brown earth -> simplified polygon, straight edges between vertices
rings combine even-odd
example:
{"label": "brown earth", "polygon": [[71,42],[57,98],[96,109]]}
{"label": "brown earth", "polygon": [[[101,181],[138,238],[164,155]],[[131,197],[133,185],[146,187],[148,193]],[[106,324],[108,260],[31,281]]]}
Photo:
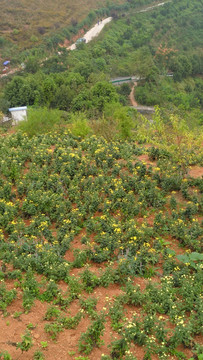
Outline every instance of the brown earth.
{"label": "brown earth", "polygon": [[201,178],[203,175],[203,167],[197,166],[192,166],[189,171],[188,175],[194,178],[198,178],[199,177]]}
{"label": "brown earth", "polygon": [[129,96],[130,102],[132,106],[138,106],[138,104],[136,100],[135,101],[134,92],[136,85],[137,87],[137,82],[134,82],[134,84],[132,88]]}

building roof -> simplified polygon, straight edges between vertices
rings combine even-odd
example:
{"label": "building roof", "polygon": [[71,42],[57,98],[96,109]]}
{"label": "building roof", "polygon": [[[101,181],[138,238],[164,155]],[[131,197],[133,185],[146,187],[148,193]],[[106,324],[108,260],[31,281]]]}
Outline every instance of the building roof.
{"label": "building roof", "polygon": [[9,110],[10,112],[14,111],[27,110],[27,106],[23,106],[25,107],[19,107],[9,108]]}

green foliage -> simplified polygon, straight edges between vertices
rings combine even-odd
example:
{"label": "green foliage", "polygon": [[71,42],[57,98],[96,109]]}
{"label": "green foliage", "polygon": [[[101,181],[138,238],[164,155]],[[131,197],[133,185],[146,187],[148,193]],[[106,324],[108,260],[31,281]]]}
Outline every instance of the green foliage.
{"label": "green foliage", "polygon": [[86,332],[81,335],[79,342],[79,351],[84,353],[88,355],[92,351],[95,346],[99,347],[101,344],[101,340],[100,338],[104,331],[104,326],[105,320],[104,315],[101,314],[88,328]]}
{"label": "green foliage", "polygon": [[178,260],[182,261],[182,262],[188,266],[190,266],[194,268],[195,269],[201,268],[201,263],[203,260],[203,254],[201,254],[196,252],[192,252],[187,254],[181,255],[177,255]]}
{"label": "green foliage", "polygon": [[53,306],[50,306],[47,311],[44,318],[47,320],[53,320],[57,319],[60,315],[60,310],[57,308]]}
{"label": "green foliage", "polygon": [[110,345],[112,345],[111,356],[112,359],[122,359],[128,349],[128,345],[126,340],[122,338],[123,339],[116,340]]}
{"label": "green foliage", "polygon": [[[103,82],[113,76],[139,75],[142,79],[136,89],[136,97],[139,103],[150,105],[160,105],[168,108],[168,104],[175,105],[179,111],[185,111],[189,113],[189,122],[193,123],[190,116],[191,109],[198,109],[202,102],[202,79],[194,77],[202,72],[201,35],[201,6],[198,0],[186,5],[186,0],[181,0],[175,5],[169,2],[162,6],[146,12],[140,12],[140,6],[144,6],[151,1],[128,1],[122,4],[111,4],[92,12],[79,25],[73,17],[71,26],[56,32],[45,40],[50,50],[55,49],[58,43],[63,43],[64,38],[70,38],[71,34],[76,33],[85,26],[89,27],[93,20],[106,14],[115,16],[125,14],[125,18],[120,16],[97,41],[90,44],[83,49],[69,52],[67,57],[67,50],[60,49],[61,55],[48,56],[40,70],[34,76],[28,75],[14,78],[11,82],[6,85],[4,93],[4,100],[9,102],[8,106],[29,105],[37,104],[43,106],[49,106],[63,110],[88,111],[88,116],[94,117],[101,113],[107,102],[119,102],[126,104],[129,88],[128,84],[124,84],[117,89],[120,96],[112,89],[111,84]],[[35,48],[22,54],[21,59],[28,59],[27,70],[34,74],[37,70],[36,58],[45,58],[44,48],[41,44],[40,48]],[[77,84],[76,88],[71,88],[68,83],[69,74],[78,73],[85,80],[83,84]],[[201,124],[201,114],[195,114],[194,119]],[[38,33],[44,32],[45,26],[38,26]],[[168,71],[173,71],[173,78],[167,76]],[[180,13],[180,18],[176,19],[176,13]],[[33,40],[37,34],[32,34]]]}
{"label": "green foliage", "polygon": [[17,343],[16,347],[20,349],[21,349],[22,352],[27,351],[33,346],[33,344],[31,334],[27,329],[25,335],[21,335],[22,341]]}
{"label": "green foliage", "polygon": [[34,57],[30,57],[30,59],[29,57],[26,63],[26,71],[34,74],[35,73],[38,71],[39,67],[39,63],[38,59]]}
{"label": "green foliage", "polygon": [[2,36],[0,36],[0,48],[3,48],[4,47],[6,43],[6,39]]}
{"label": "green foliage", "polygon": [[4,282],[1,282],[0,287],[0,307],[1,311],[2,311],[6,313],[7,306],[16,298],[17,293],[15,289],[10,290],[10,291],[6,289],[6,286]]}
{"label": "green foliage", "polygon": [[13,29],[13,35],[18,35],[19,34],[19,30],[17,29]]}
{"label": "green foliage", "polygon": [[38,42],[38,40],[39,40],[37,36],[33,35],[32,35],[30,39],[32,41],[30,42],[36,43],[34,42]]}
{"label": "green foliage", "polygon": [[132,134],[131,131],[133,127],[133,123],[132,119],[129,114],[127,108],[123,108],[115,110],[114,115],[114,117],[118,123],[118,128],[120,137],[125,140],[126,139],[130,138]]}
{"label": "green foliage", "polygon": [[84,115],[85,114],[76,113],[78,114],[72,114],[70,120],[72,124],[71,129],[72,134],[78,136],[82,137],[83,138],[90,134],[92,132],[87,120]]}
{"label": "green foliage", "polygon": [[93,297],[88,297],[90,298],[84,299],[80,298],[80,304],[82,308],[83,309],[84,309],[91,318],[95,318],[97,316],[96,309],[97,299]]}
{"label": "green foliage", "polygon": [[124,314],[123,313],[123,308],[122,304],[118,301],[115,301],[112,307],[110,307],[109,311],[109,315],[111,319],[111,325],[113,330],[118,330],[122,328],[122,324],[120,320],[122,320]]}
{"label": "green foliage", "polygon": [[44,360],[45,358],[44,354],[40,351],[38,350],[36,350],[34,354],[34,358],[32,359],[37,360]]}
{"label": "green foliage", "polygon": [[171,115],[170,118],[170,122],[165,122],[160,113],[160,110],[157,106],[155,113],[155,115],[153,119],[153,123],[147,124],[146,123],[145,128],[139,128],[140,133],[145,131],[146,137],[151,143],[156,144],[160,144],[162,149],[165,154],[170,153],[177,164],[179,164],[180,170],[180,175],[187,173],[187,169],[189,165],[193,163],[193,157],[195,157],[198,150],[202,141],[202,132],[198,133],[197,131],[190,131],[184,119]]}
{"label": "green foliage", "polygon": [[101,112],[104,108],[107,103],[116,102],[118,99],[118,97],[114,86],[111,84],[107,82],[99,82],[91,88],[91,95],[93,102],[93,106],[94,106]]}
{"label": "green foliage", "polygon": [[48,347],[48,342],[46,341],[41,341],[40,343],[42,348],[45,349]]}
{"label": "green foliage", "polygon": [[84,287],[84,288],[86,291],[91,293],[95,287],[99,285],[99,280],[96,275],[95,275],[90,271],[87,269],[85,269],[85,271],[81,273],[81,277]]}
{"label": "green foliage", "polygon": [[4,351],[2,352],[1,350],[0,355],[0,359],[5,360],[12,360],[12,358],[10,354],[6,351]]}
{"label": "green foliage", "polygon": [[45,108],[41,108],[37,109],[29,109],[28,112],[28,116],[27,120],[24,121],[19,124],[19,128],[22,132],[27,134],[30,138],[31,137],[37,134],[43,134],[52,131],[58,126],[62,123],[62,120],[60,111],[56,110],[52,110]]}
{"label": "green foliage", "polygon": [[60,332],[63,330],[62,324],[61,324],[57,322],[49,324],[45,324],[45,325],[44,329],[46,333],[47,333],[51,336],[52,340],[55,340]]}
{"label": "green foliage", "polygon": [[[65,329],[75,329],[78,325],[82,317],[82,311],[80,312],[78,312],[75,316],[71,317],[67,317],[59,316],[59,314],[57,314],[57,318],[55,322],[45,324],[44,328],[46,333],[48,333],[54,341],[56,339],[59,333]],[[51,319],[49,316],[48,319]]]}

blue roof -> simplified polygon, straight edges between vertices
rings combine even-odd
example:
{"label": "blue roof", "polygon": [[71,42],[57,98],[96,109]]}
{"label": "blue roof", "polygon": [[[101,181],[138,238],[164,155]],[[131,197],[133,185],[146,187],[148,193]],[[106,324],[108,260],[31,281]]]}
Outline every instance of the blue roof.
{"label": "blue roof", "polygon": [[23,106],[25,107],[19,107],[9,108],[9,110],[10,112],[14,111],[27,110],[27,106]]}
{"label": "blue roof", "polygon": [[2,64],[4,65],[8,65],[10,62],[11,61],[6,61]]}

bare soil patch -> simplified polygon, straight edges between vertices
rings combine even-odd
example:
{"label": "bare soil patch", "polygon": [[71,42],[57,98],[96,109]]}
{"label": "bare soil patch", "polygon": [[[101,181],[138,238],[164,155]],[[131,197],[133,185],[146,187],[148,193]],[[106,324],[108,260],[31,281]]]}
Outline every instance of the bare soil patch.
{"label": "bare soil patch", "polygon": [[197,166],[192,166],[188,173],[189,175],[190,176],[194,178],[199,178],[200,176],[200,179],[203,175],[203,167]]}

